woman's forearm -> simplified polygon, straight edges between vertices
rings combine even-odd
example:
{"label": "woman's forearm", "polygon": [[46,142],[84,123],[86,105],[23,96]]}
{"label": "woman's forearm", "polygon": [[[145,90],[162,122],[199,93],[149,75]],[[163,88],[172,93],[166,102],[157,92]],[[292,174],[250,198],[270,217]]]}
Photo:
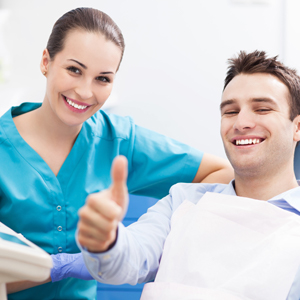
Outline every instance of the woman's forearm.
{"label": "woman's forearm", "polygon": [[219,157],[208,153],[204,153],[202,160],[196,175],[193,181],[195,183],[229,183],[234,177],[234,173],[233,169],[228,160]]}
{"label": "woman's forearm", "polygon": [[50,275],[49,278],[44,281],[40,282],[27,281],[23,281],[8,283],[6,284],[7,294],[15,293],[26,289],[41,285],[52,281]]}

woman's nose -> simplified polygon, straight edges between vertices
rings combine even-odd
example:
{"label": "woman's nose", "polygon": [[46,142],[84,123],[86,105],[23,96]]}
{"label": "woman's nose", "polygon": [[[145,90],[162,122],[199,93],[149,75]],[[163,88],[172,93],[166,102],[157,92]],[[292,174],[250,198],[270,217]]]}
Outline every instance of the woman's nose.
{"label": "woman's nose", "polygon": [[92,97],[93,95],[92,86],[91,88],[91,83],[84,81],[79,84],[75,90],[75,91],[79,96],[82,100],[86,100]]}

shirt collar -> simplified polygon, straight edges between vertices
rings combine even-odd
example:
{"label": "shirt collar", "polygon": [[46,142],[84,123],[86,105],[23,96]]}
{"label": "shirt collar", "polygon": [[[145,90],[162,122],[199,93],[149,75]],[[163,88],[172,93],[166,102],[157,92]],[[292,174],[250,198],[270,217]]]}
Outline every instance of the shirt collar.
{"label": "shirt collar", "polygon": [[[282,200],[286,201],[289,205],[293,207],[300,212],[300,186],[297,187],[280,194],[276,196],[269,200],[277,201],[275,200]],[[300,181],[298,181],[298,185],[300,185]]]}
{"label": "shirt collar", "polygon": [[[276,201],[286,201],[289,205],[293,207],[300,212],[300,186],[297,187],[292,189],[278,195],[268,200],[273,202]],[[235,195],[236,197],[235,186],[235,180],[233,179],[226,187],[223,192],[224,194],[231,195]],[[298,185],[300,185],[300,181],[298,181]]]}
{"label": "shirt collar", "polygon": [[230,183],[226,185],[225,190],[224,188],[223,193],[228,195],[232,195],[236,196],[235,187],[235,180],[233,179]]}

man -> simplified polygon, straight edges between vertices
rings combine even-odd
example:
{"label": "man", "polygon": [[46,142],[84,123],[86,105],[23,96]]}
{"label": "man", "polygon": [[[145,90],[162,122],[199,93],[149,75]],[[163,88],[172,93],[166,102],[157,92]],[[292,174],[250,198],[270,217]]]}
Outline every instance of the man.
{"label": "man", "polygon": [[126,186],[126,160],[121,156],[112,165],[113,184],[109,190],[89,196],[85,207],[81,209],[78,236],[79,245],[85,247],[82,251],[91,274],[99,281],[114,284],[145,282],[155,279],[154,283],[147,284],[141,299],[248,299],[275,300],[300,298],[300,277],[298,272],[300,244],[300,190],[294,174],[293,165],[295,147],[300,138],[300,79],[294,70],[288,68],[274,58],[267,58],[265,52],[256,51],[248,54],[242,51],[237,58],[231,58],[221,101],[221,134],[226,153],[235,171],[235,179],[229,184],[178,184],[172,187],[169,195],[161,200],[134,224],[126,228],[119,223],[126,210],[128,200]]}

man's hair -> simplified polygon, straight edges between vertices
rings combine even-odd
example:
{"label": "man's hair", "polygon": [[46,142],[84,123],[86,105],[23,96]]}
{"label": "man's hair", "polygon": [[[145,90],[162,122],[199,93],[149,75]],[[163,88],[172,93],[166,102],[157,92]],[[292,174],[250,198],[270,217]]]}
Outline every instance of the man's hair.
{"label": "man's hair", "polygon": [[296,116],[300,114],[300,78],[297,74],[296,70],[289,68],[279,61],[277,60],[277,56],[268,58],[265,51],[255,51],[248,54],[244,51],[240,51],[237,57],[232,58],[228,60],[229,65],[226,78],[225,79],[223,92],[232,79],[236,76],[240,74],[245,74],[266,73],[275,76],[288,87],[290,95],[289,99],[290,113],[290,119],[293,121]]}

